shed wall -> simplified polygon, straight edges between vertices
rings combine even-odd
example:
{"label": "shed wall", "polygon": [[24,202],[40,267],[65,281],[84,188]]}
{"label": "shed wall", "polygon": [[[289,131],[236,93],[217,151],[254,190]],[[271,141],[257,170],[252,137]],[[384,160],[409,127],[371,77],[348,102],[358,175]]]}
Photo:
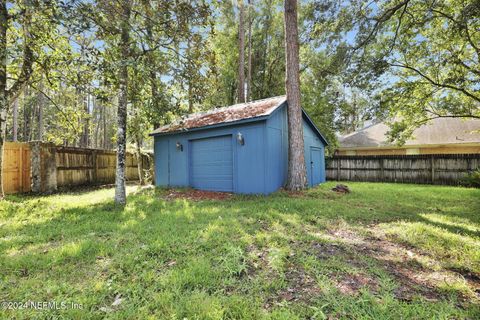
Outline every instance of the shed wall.
{"label": "shed wall", "polygon": [[[275,191],[284,186],[287,177],[288,163],[288,128],[286,103],[272,113],[268,119],[260,121],[195,131],[178,134],[155,136],[155,160],[156,186],[166,186],[187,187],[192,185],[189,165],[191,161],[191,140],[220,136],[231,135],[233,158],[233,191],[237,193],[256,194],[267,194]],[[305,159],[309,186],[315,185],[311,180],[311,148],[317,148],[321,150],[322,157],[321,164],[317,166],[315,170],[320,170],[320,179],[317,183],[325,181],[324,143],[304,118],[303,123],[305,147]],[[242,134],[245,141],[244,146],[238,143],[236,138],[238,131]],[[183,145],[183,151],[176,149],[177,141]]]}
{"label": "shed wall", "polygon": [[266,174],[268,178],[266,179],[267,183],[266,188],[267,194],[276,191],[284,185],[287,177],[288,151],[288,127],[286,113],[286,107],[282,106],[276,110],[266,122],[267,142],[267,151],[266,155],[267,161],[267,169]]}
{"label": "shed wall", "polygon": [[[160,136],[155,136],[155,154],[156,186],[165,186],[186,187],[191,186],[191,179],[189,165],[191,160],[190,153],[191,141],[198,139],[230,135],[232,140],[233,164],[233,188],[234,192],[243,193],[266,193],[265,186],[265,143],[265,121],[252,124],[247,124],[223,127],[177,134]],[[245,141],[245,145],[240,145],[237,141],[236,137],[238,132],[242,134]],[[178,141],[183,146],[183,150],[177,150],[176,145]]]}
{"label": "shed wall", "polygon": [[[284,185],[286,181],[288,168],[288,132],[287,109],[287,105],[285,104],[276,110],[266,122],[267,139],[268,143],[267,154],[267,175],[269,178],[267,181],[267,192],[274,192]],[[304,137],[305,161],[307,172],[307,178],[309,186],[315,185],[311,179],[312,176],[310,158],[311,148],[319,148],[322,154],[322,164],[316,168],[320,173],[320,182],[325,182],[325,169],[324,152],[325,146],[323,142],[304,118],[303,123]]]}

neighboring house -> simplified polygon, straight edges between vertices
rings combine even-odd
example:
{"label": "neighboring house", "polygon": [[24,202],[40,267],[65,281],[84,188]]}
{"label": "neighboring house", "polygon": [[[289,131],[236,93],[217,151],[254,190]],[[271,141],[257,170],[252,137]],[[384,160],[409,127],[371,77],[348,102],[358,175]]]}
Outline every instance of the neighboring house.
{"label": "neighboring house", "polygon": [[[282,96],[216,109],[203,113],[193,114],[172,124],[161,127],[150,134],[154,137],[155,181],[157,186],[191,187],[204,190],[257,194],[267,194],[275,191],[284,186],[287,177],[288,147],[287,105],[286,98]],[[303,122],[308,183],[312,186],[325,181],[325,167],[324,150],[327,142],[304,111]]]}
{"label": "neighboring house", "polygon": [[339,147],[336,154],[341,155],[388,155],[423,154],[457,154],[480,153],[480,120],[464,120],[457,118],[437,118],[415,130],[411,139],[407,141],[404,145],[400,146],[387,142],[387,132],[390,128],[382,123],[376,124],[350,134],[343,136],[339,139]]}

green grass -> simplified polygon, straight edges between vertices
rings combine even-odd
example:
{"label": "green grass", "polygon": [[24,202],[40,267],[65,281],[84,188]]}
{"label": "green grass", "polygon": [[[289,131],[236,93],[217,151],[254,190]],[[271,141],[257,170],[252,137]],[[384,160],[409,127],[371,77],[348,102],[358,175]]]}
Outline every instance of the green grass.
{"label": "green grass", "polygon": [[479,295],[480,259],[480,189],[392,184],[349,183],[352,194],[339,195],[331,191],[331,182],[298,195],[279,193],[269,196],[235,196],[229,200],[213,201],[165,200],[168,190],[140,190],[129,186],[128,205],[123,210],[112,204],[113,189],[106,189],[40,197],[26,196],[10,196],[0,204],[0,301],[55,301],[81,304],[81,309],[50,310],[0,310],[0,318],[155,319],[338,319],[480,319]]}

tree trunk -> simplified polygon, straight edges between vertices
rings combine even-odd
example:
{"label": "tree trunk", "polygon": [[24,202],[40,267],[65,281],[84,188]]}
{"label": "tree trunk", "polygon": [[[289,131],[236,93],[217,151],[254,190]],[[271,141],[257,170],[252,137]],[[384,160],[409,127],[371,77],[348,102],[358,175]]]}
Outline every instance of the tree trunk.
{"label": "tree trunk", "polygon": [[83,109],[84,115],[80,120],[80,124],[82,128],[82,131],[79,143],[81,147],[88,148],[89,144],[89,115],[90,117],[89,110],[89,100],[90,96],[91,95],[87,94],[84,97],[82,94],[81,102]]}
{"label": "tree trunk", "polygon": [[143,161],[142,152],[141,154],[142,139],[138,134],[136,138],[137,156],[137,166],[139,178],[139,183],[140,185],[144,185],[144,176]]}
{"label": "tree trunk", "polygon": [[[7,38],[8,18],[8,14],[6,0],[1,0],[0,5],[0,131],[4,127],[3,124],[6,119],[4,118],[7,107],[7,75],[6,71],[7,59]],[[0,199],[3,199],[4,195],[3,188],[3,177],[1,169],[3,165],[3,157],[4,133],[0,132]]]}
{"label": "tree trunk", "polygon": [[92,102],[92,114],[96,115],[95,116],[96,121],[94,122],[95,126],[95,131],[93,139],[94,139],[93,143],[92,144],[98,149],[100,145],[99,140],[99,132],[101,117],[101,112],[100,112],[98,103],[95,97],[93,97]]}
{"label": "tree trunk", "polygon": [[[187,79],[188,91],[188,112],[189,114],[193,113],[194,105],[193,96],[192,79],[192,75],[189,75]],[[190,36],[187,41],[187,44],[186,55],[188,59],[191,59],[191,43]],[[189,64],[192,62],[188,61],[187,63]]]}
{"label": "tree trunk", "polygon": [[24,88],[22,103],[23,101],[23,123],[22,138],[24,142],[28,142],[28,135],[29,137],[28,128],[29,124],[28,123],[29,116],[28,114],[29,112],[27,106],[27,98],[29,95],[28,85],[27,84]]}
{"label": "tree trunk", "polygon": [[107,140],[108,136],[107,127],[107,123],[106,119],[107,115],[106,105],[103,105],[102,110],[102,115],[103,139],[103,149],[107,149],[108,147]]}
{"label": "tree trunk", "polygon": [[[264,24],[264,45],[262,61],[262,66],[261,73],[262,77],[260,97],[263,98],[267,97],[268,86],[267,85],[267,61],[270,51],[270,46],[269,35],[270,29],[272,22],[272,16],[269,10],[265,19]],[[272,1],[267,2],[268,7],[272,6]]]}
{"label": "tree trunk", "polygon": [[12,133],[13,137],[12,138],[13,142],[17,142],[18,140],[18,99],[19,98],[15,99],[13,106],[13,119]]}
{"label": "tree trunk", "polygon": [[297,0],[285,0],[285,35],[286,57],[286,88],[288,107],[288,129],[289,151],[287,184],[286,185],[287,190],[301,190],[305,188],[307,184],[304,151],[304,144],[300,88],[299,67],[299,51],[298,36],[297,13]]}
{"label": "tree trunk", "polygon": [[[157,74],[155,68],[155,63],[154,52],[149,52],[147,59],[150,65],[150,78],[149,80],[151,89],[152,105],[154,112],[160,112],[159,103],[159,97],[157,83]],[[146,30],[148,42],[149,44],[154,42],[153,35],[153,22],[152,18],[153,12],[150,1],[146,0],[142,0],[145,10],[146,18]],[[156,116],[152,121],[151,125],[152,125],[154,130],[158,128],[160,124],[157,120]]]}
{"label": "tree trunk", "polygon": [[244,22],[244,9],[243,0],[239,0],[239,44],[238,42],[239,48],[239,52],[238,87],[238,103],[242,103],[245,102],[245,45]]}
{"label": "tree trunk", "polygon": [[248,27],[248,54],[247,75],[247,101],[251,101],[252,99],[252,33],[253,15],[252,8],[253,8],[252,4],[253,0],[248,0],[248,20],[249,18]]}
{"label": "tree trunk", "polygon": [[83,130],[83,147],[88,148],[90,144],[89,138],[90,120],[90,109],[89,111],[91,95],[87,93],[86,99],[85,97],[84,110],[85,114]]}
{"label": "tree trunk", "polygon": [[130,55],[129,44],[130,39],[129,30],[130,26],[129,24],[130,12],[131,10],[129,1],[123,1],[123,15],[121,25],[121,37],[120,44],[122,63],[119,72],[119,94],[117,118],[118,129],[117,130],[117,161],[116,168],[115,191],[115,201],[117,204],[124,205],[126,204],[126,191],[125,187],[126,177],[125,173],[126,151],[126,140],[127,118],[128,88],[128,67],[127,63]]}
{"label": "tree trunk", "polygon": [[43,117],[45,98],[43,92],[44,88],[44,84],[42,79],[40,85],[40,91],[42,92],[38,92],[37,97],[38,114],[37,115],[38,123],[37,140],[41,141],[43,140],[44,126],[44,121]]}

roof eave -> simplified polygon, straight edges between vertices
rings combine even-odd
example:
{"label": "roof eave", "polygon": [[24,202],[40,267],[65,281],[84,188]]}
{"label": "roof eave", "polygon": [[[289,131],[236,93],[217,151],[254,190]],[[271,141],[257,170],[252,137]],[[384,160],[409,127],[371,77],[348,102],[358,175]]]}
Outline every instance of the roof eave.
{"label": "roof eave", "polygon": [[311,119],[305,110],[302,107],[302,113],[305,117],[305,118],[309,124],[314,130],[321,139],[322,139],[326,146],[330,145],[329,144],[326,138],[322,135],[320,131]]}
{"label": "roof eave", "polygon": [[179,130],[164,132],[150,133],[149,136],[161,136],[177,134],[182,133],[186,133],[194,131],[206,130],[211,129],[228,126],[261,121],[268,119],[271,115],[264,115],[262,116],[245,119],[236,120],[236,121],[218,123],[211,125],[204,126],[187,129],[183,129]]}

